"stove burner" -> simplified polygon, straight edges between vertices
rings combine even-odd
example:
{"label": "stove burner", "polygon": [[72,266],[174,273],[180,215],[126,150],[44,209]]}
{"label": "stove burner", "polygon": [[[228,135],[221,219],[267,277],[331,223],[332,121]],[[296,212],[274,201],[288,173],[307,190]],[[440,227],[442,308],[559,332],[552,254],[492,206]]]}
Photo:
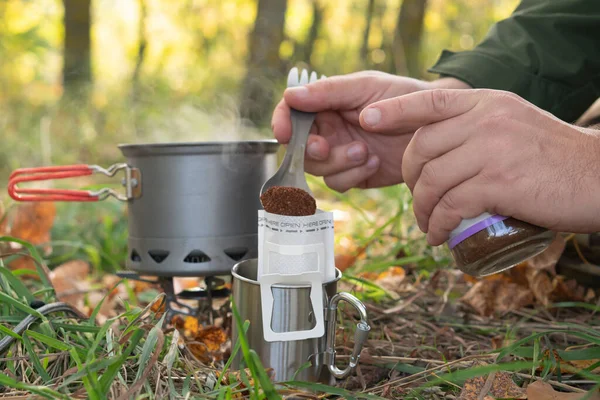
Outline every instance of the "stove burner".
{"label": "stove burner", "polygon": [[[225,282],[223,279],[216,277],[204,277],[205,288],[200,287],[184,290],[176,294],[174,288],[173,277],[162,277],[148,278],[140,276],[138,273],[127,271],[122,271],[115,274],[121,278],[154,284],[158,284],[164,292],[166,296],[165,301],[165,309],[166,315],[165,324],[170,323],[175,315],[192,316],[196,318],[204,324],[214,324],[215,310],[213,310],[213,299],[222,298],[227,298],[230,294],[230,290],[224,286]],[[198,306],[194,307],[183,303],[178,300],[187,301],[196,301]]]}

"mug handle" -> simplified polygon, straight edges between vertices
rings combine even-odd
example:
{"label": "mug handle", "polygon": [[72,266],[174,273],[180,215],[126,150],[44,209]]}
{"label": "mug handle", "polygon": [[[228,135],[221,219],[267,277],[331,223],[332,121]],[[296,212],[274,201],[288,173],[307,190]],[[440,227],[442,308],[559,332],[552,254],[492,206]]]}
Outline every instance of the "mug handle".
{"label": "mug handle", "polygon": [[[358,364],[360,356],[363,346],[367,339],[371,328],[367,321],[367,313],[366,308],[363,303],[354,296],[346,292],[340,292],[333,296],[328,306],[328,321],[325,363],[333,376],[338,379],[344,379],[355,369]],[[360,322],[356,325],[355,336],[355,342],[353,352],[350,358],[349,364],[344,370],[340,370],[335,364],[335,345],[337,314],[337,306],[340,301],[345,301],[353,306],[358,312],[360,316]]]}

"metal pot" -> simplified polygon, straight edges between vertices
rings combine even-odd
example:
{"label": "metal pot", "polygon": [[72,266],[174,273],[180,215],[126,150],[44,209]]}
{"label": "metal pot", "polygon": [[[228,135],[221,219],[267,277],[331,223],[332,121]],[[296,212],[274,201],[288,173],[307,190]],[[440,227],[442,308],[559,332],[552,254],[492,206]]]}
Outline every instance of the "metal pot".
{"label": "metal pot", "polygon": [[[18,201],[99,201],[111,196],[128,203],[128,224],[129,230],[127,268],[139,273],[158,276],[207,276],[229,274],[234,263],[240,260],[257,256],[257,211],[261,208],[259,196],[261,185],[277,170],[277,141],[262,141],[136,144],[118,145],[127,162],[106,169],[93,165],[80,165],[19,169],[11,174],[8,187],[9,196]],[[97,191],[19,188],[18,183],[91,175],[97,173],[113,176],[120,172],[124,172],[123,185],[126,193],[120,194],[108,188]]]}

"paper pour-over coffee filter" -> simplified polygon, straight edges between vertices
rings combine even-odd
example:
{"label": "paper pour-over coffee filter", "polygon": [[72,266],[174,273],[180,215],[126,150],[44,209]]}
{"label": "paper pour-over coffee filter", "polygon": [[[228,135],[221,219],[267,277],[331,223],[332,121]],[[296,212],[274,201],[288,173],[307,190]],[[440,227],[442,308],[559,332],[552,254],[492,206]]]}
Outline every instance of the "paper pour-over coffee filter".
{"label": "paper pour-over coffee filter", "polygon": [[[286,216],[269,213],[263,210],[258,211],[258,266],[257,279],[260,284],[264,339],[268,341],[286,341],[322,337],[324,334],[323,283],[335,279],[334,238],[334,229],[333,214],[319,210],[312,216]],[[313,329],[303,331],[285,332],[274,332],[271,327],[273,304],[272,286],[277,284],[294,285],[311,285],[310,297],[316,323]]]}
{"label": "paper pour-over coffee filter", "polygon": [[319,210],[314,215],[297,217],[272,214],[260,209],[258,216],[258,281],[263,274],[297,274],[305,272],[321,272],[322,283],[335,279],[334,236],[334,222],[332,213]]}

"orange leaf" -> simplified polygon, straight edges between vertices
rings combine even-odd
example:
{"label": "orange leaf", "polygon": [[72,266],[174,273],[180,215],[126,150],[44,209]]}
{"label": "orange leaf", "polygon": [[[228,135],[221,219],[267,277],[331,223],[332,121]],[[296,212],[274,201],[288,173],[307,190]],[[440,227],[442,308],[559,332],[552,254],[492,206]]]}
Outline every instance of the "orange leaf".
{"label": "orange leaf", "polygon": [[[555,391],[551,385],[547,383],[540,381],[536,381],[528,386],[526,391],[528,400],[575,400],[582,399],[587,393],[569,393],[559,392]],[[597,391],[588,399],[593,400],[600,400],[600,395]]]}
{"label": "orange leaf", "polygon": [[554,240],[547,249],[538,255],[528,260],[527,263],[530,267],[539,270],[544,270],[549,271],[552,275],[556,275],[555,267],[563,252],[566,246],[566,241],[561,235],[557,235]]}
{"label": "orange leaf", "polygon": [[91,288],[90,282],[88,280],[90,269],[90,265],[86,262],[82,260],[72,260],[60,265],[50,272],[49,276],[56,293],[58,299],[67,303],[77,308],[82,309],[85,292]]}
{"label": "orange leaf", "polygon": [[[523,399],[527,398],[523,389],[516,385],[509,374],[505,372],[496,372],[487,377],[477,377],[466,380],[462,390],[457,400],[477,400],[481,398],[486,399],[504,398]],[[490,378],[493,381],[489,382]]]}
{"label": "orange leaf", "polygon": [[56,212],[55,204],[51,202],[32,202],[28,203],[18,204],[8,215],[3,225],[3,230],[7,234],[31,243],[37,245],[47,242],[49,238],[49,233],[54,223]]}
{"label": "orange leaf", "polygon": [[398,291],[399,286],[405,278],[406,274],[405,270],[401,267],[397,266],[394,266],[385,271],[379,274],[375,281],[376,284],[385,289],[393,292]]}
{"label": "orange leaf", "polygon": [[207,347],[208,351],[213,352],[219,350],[222,344],[226,342],[227,336],[222,328],[214,327],[208,327],[199,331],[194,340],[204,343]]}
{"label": "orange leaf", "polygon": [[197,318],[189,316],[186,316],[186,317],[183,328],[184,330],[184,336],[189,337],[194,337],[198,334],[199,328],[199,322]]}
{"label": "orange leaf", "polygon": [[227,341],[227,335],[221,328],[212,326],[199,330],[194,340],[187,344],[188,348],[194,356],[203,362],[208,362],[212,359],[217,360],[222,358],[222,354],[218,351],[221,349],[221,345]]}
{"label": "orange leaf", "polygon": [[485,280],[477,282],[460,300],[470,306],[479,314],[483,316],[489,316],[495,313],[502,313],[524,307],[533,304],[534,298],[530,290],[514,283],[507,282],[503,280],[495,279],[497,280]]}

